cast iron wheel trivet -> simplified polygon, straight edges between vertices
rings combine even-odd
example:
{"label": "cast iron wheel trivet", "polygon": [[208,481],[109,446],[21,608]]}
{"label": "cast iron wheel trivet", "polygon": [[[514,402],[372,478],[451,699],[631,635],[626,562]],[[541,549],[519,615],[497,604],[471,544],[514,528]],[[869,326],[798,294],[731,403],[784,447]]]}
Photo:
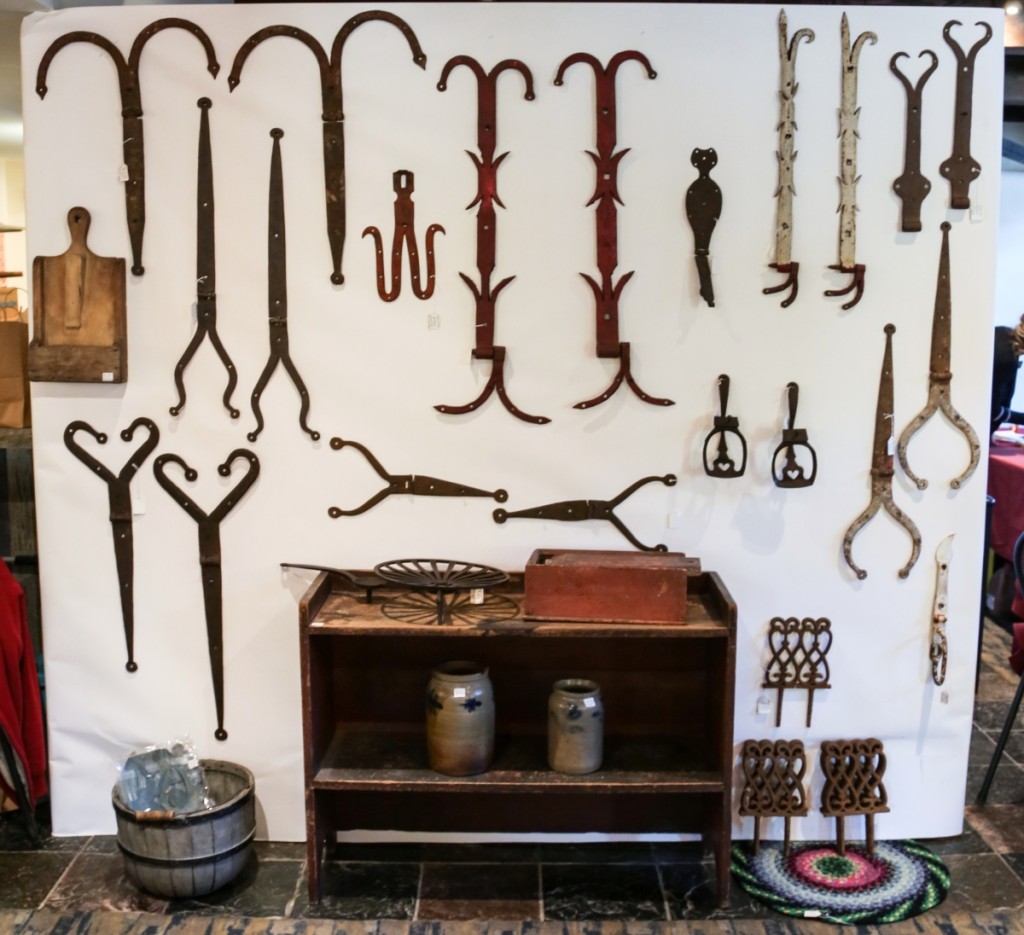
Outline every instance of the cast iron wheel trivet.
{"label": "cast iron wheel trivet", "polygon": [[460,592],[492,587],[508,581],[507,573],[494,567],[462,561],[420,558],[395,560],[378,564],[374,569],[375,573],[387,582],[416,591],[434,595],[433,602],[435,622],[439,624],[449,623],[453,621],[452,609]]}
{"label": "cast iron wheel trivet", "polygon": [[[474,603],[472,595],[459,591],[447,602],[445,623],[462,624],[483,624],[517,618],[520,612],[516,602],[504,596],[487,592],[482,602]],[[411,624],[428,625],[437,623],[437,603],[435,598],[427,593],[415,591],[401,594],[386,601],[382,607],[382,613],[390,619]]]}
{"label": "cast iron wheel trivet", "polygon": [[791,845],[789,856],[784,856],[780,842],[763,843],[756,856],[748,842],[734,844],[732,848],[732,874],[746,892],[775,911],[784,914],[840,924],[876,924],[905,920],[933,909],[941,903],[950,890],[950,873],[943,861],[929,849],[913,841],[885,841],[877,843],[874,856],[869,856],[860,844],[848,845],[844,856],[840,856],[829,842],[803,842]]}

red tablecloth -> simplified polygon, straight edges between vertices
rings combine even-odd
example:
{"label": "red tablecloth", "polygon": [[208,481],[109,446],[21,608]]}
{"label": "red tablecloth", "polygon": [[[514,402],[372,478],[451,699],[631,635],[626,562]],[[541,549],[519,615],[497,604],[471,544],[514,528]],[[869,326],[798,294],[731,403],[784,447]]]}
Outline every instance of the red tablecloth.
{"label": "red tablecloth", "polygon": [[1004,446],[993,444],[989,453],[988,492],[996,501],[993,508],[989,546],[999,555],[1008,561],[1012,561],[1014,545],[1024,528],[1024,447]]}

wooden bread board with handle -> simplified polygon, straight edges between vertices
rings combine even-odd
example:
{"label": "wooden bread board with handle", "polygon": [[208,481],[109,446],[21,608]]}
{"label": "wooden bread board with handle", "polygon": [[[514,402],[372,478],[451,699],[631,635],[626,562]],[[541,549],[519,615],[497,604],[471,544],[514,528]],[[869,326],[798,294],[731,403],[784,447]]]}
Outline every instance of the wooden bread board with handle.
{"label": "wooden bread board with handle", "polygon": [[67,213],[71,244],[65,253],[57,256],[38,256],[33,259],[33,335],[28,354],[29,379],[33,381],[122,383],[127,381],[126,295],[125,259],[99,256],[90,251],[86,243],[91,216],[85,208],[75,206]]}

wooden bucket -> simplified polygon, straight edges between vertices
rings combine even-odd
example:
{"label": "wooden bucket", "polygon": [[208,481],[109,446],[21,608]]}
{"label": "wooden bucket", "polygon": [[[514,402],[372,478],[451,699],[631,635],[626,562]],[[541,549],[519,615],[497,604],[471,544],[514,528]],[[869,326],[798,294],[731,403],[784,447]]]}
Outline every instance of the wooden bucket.
{"label": "wooden bucket", "polygon": [[161,897],[192,897],[208,894],[235,879],[251,856],[255,831],[254,776],[245,767],[225,761],[201,760],[214,807],[208,810],[177,815],[169,818],[149,818],[126,807],[115,784],[112,797],[117,823],[117,844],[124,857],[126,876],[139,888]]}

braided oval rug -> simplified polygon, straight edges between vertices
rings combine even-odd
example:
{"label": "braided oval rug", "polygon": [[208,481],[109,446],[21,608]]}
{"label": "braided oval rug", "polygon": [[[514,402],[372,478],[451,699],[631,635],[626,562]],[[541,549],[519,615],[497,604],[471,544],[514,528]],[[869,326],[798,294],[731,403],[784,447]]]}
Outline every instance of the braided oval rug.
{"label": "braided oval rug", "polygon": [[913,841],[881,841],[876,843],[874,856],[870,856],[861,844],[847,844],[845,855],[841,857],[830,842],[793,842],[788,856],[784,856],[781,842],[762,842],[759,854],[755,856],[749,842],[733,844],[731,872],[745,891],[775,911],[788,915],[842,924],[886,923],[904,920],[936,908],[950,891],[950,873],[942,860],[927,848]]}

